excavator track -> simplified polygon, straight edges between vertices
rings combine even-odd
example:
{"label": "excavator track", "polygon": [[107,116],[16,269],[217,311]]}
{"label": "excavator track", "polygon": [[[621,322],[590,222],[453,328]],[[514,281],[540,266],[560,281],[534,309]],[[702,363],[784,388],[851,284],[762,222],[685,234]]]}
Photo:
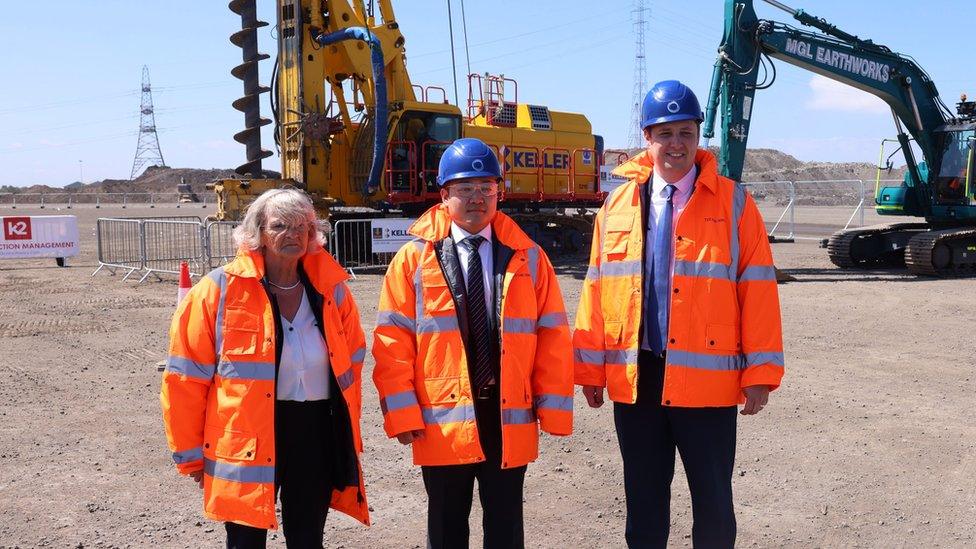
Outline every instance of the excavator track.
{"label": "excavator track", "polygon": [[880,266],[902,265],[903,261],[903,252],[908,240],[914,235],[927,229],[929,225],[922,223],[894,223],[843,230],[833,234],[828,241],[827,249],[831,262],[842,268],[870,268]]}
{"label": "excavator track", "polygon": [[939,230],[932,230],[912,237],[908,244],[905,254],[905,263],[912,274],[949,278],[947,277],[976,277],[976,227],[968,227]]}

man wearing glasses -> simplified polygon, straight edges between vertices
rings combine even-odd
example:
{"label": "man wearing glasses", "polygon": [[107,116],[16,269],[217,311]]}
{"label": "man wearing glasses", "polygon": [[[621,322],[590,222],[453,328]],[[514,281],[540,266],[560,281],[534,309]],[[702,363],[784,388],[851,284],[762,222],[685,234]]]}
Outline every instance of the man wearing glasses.
{"label": "man wearing glasses", "polygon": [[501,171],[495,153],[480,140],[464,138],[449,146],[440,160],[437,180],[442,201],[422,215],[409,230],[417,238],[402,247],[386,271],[372,348],[376,363],[373,378],[380,395],[386,433],[401,443],[412,445],[414,463],[420,465],[428,498],[428,548],[467,548],[474,481],[478,479],[486,548],[523,548],[523,481],[527,464],[538,457],[538,428],[561,437],[572,432],[573,366],[567,319],[557,279],[547,256],[508,216],[496,210]]}

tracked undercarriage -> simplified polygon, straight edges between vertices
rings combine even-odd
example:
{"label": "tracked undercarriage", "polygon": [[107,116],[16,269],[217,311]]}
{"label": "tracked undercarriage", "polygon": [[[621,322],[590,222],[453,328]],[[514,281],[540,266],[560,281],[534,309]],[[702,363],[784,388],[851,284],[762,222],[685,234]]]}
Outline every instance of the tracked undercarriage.
{"label": "tracked undercarriage", "polygon": [[831,236],[828,242],[828,254],[834,264],[843,268],[869,268],[898,266],[905,265],[912,274],[942,277],[976,277],[976,227],[935,228],[925,223],[896,223],[840,231]]}

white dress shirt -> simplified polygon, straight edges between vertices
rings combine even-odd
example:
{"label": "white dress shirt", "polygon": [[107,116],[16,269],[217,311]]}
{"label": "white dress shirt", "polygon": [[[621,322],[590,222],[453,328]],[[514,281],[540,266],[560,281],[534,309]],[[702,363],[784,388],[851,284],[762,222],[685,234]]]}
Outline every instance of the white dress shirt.
{"label": "white dress shirt", "polygon": [[[476,234],[484,238],[478,249],[482,267],[482,274],[486,306],[486,310],[491,316],[492,306],[492,277],[493,269],[492,246],[492,232],[490,224]],[[461,244],[462,240],[473,235],[451,222],[451,235],[454,240],[462,273],[467,287],[467,266],[471,255],[466,245]]]}
{"label": "white dress shirt", "polygon": [[329,399],[330,386],[330,368],[327,345],[319,328],[306,294],[303,289],[301,304],[292,322],[281,316],[283,343],[277,383],[277,399],[292,401],[312,401]]}
{"label": "white dress shirt", "polygon": [[[673,208],[672,225],[670,229],[671,247],[672,252],[669,261],[669,279],[673,278],[674,268],[674,248],[675,228],[681,213],[687,204],[692,194],[697,173],[697,169],[694,165],[691,170],[675,183],[672,183],[676,188],[672,196]],[[651,203],[648,209],[648,222],[645,233],[645,245],[655,243],[658,221],[663,214],[667,201],[664,191],[668,183],[655,171],[647,184],[651,185]],[[644,276],[652,271],[654,256],[649,251],[645,257]],[[641,348],[645,350],[651,350],[650,342],[642,338]],[[667,291],[668,307],[670,307],[671,292]]]}

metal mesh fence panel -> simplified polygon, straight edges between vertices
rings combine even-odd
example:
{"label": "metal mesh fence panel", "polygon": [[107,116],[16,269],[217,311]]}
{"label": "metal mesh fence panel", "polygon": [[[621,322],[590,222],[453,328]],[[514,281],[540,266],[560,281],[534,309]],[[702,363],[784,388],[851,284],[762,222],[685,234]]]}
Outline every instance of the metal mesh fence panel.
{"label": "metal mesh fence panel", "polygon": [[208,266],[212,269],[227,263],[235,256],[236,250],[232,235],[233,229],[240,223],[228,221],[210,222],[206,228],[206,243],[208,262]]}
{"label": "metal mesh fence panel", "polygon": [[208,266],[205,256],[201,222],[197,221],[143,220],[143,245],[145,256],[145,273],[142,280],[154,273],[179,273],[180,262],[185,261],[189,264],[191,273],[197,275],[203,274]]}

